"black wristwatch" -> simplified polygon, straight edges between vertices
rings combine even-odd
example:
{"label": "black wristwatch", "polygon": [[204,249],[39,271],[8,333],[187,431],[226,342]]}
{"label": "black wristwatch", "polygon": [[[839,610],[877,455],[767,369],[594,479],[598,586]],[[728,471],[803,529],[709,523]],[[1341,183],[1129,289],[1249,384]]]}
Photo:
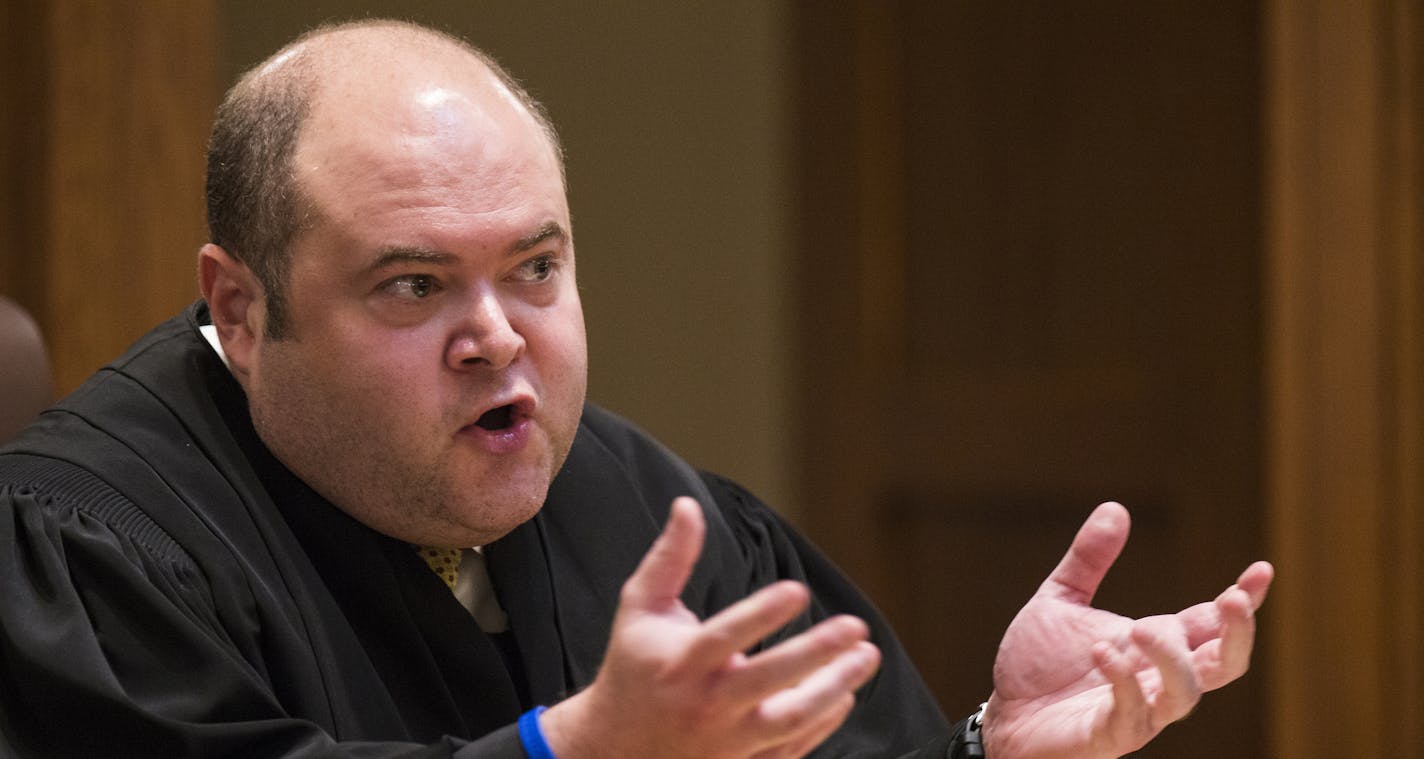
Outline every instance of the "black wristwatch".
{"label": "black wristwatch", "polygon": [[965,728],[959,741],[952,745],[948,759],[984,759],[985,755],[982,737],[982,727],[983,719],[987,706],[987,702],[981,704],[977,712],[966,721]]}

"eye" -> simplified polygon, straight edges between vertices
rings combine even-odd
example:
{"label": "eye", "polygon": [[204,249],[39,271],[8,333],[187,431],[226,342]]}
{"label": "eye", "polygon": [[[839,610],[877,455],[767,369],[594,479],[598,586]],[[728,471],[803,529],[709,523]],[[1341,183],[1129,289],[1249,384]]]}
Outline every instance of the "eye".
{"label": "eye", "polygon": [[548,254],[530,259],[520,264],[517,274],[517,279],[528,282],[541,282],[549,279],[557,270],[559,263],[554,254]]}
{"label": "eye", "polygon": [[420,274],[399,276],[387,281],[383,286],[384,290],[395,297],[418,300],[426,298],[438,290],[438,284],[433,276]]}

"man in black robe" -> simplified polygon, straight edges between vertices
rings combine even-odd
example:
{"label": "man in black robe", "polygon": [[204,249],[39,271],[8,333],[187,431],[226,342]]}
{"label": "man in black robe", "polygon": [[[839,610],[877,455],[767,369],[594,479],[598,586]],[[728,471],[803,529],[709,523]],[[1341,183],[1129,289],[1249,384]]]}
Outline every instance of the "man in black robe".
{"label": "man in black robe", "polygon": [[1137,749],[1211,690],[1245,673],[1271,567],[1257,563],[1217,599],[1168,616],[1133,621],[1089,607],[1093,592],[1126,539],[1127,514],[1115,503],[1101,506],[1003,638],[990,702],[974,718],[949,726],[881,619],[838,572],[765,506],[733,483],[693,469],[623,420],[584,403],[585,344],[558,138],[537,105],[484,54],[428,29],[391,22],[361,22],[307,34],[243,77],[222,104],[209,152],[209,243],[199,253],[202,302],[153,331],[6,447],[0,466],[0,751],[23,756],[686,757],[1112,757]]}

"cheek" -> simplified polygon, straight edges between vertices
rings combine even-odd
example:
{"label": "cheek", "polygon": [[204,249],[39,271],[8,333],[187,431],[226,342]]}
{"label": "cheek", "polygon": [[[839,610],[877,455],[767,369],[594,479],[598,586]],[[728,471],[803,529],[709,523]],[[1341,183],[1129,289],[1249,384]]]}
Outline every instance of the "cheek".
{"label": "cheek", "polygon": [[550,376],[546,375],[546,379],[576,392],[581,397],[586,375],[587,363],[587,353],[586,340],[582,320],[580,318],[575,320],[564,320],[551,327],[542,335],[543,343],[547,348],[545,360],[546,370],[555,373]]}
{"label": "cheek", "polygon": [[370,325],[361,325],[356,318],[349,323],[335,327],[328,332],[331,339],[318,343],[317,349],[328,372],[333,374],[352,373],[377,379],[398,377],[404,373],[426,371],[441,364],[449,329],[437,319],[430,319],[416,326],[401,328],[376,328]]}
{"label": "cheek", "polygon": [[559,352],[569,364],[586,364],[586,337],[582,311],[578,299],[574,297],[565,301],[557,318],[549,321],[549,339],[556,345]]}
{"label": "cheek", "polygon": [[308,363],[303,371],[307,382],[318,385],[304,393],[319,392],[328,411],[347,417],[346,424],[361,426],[360,418],[388,420],[421,415],[422,401],[427,398],[432,370],[439,371],[440,350],[427,339],[417,335],[362,334],[350,329],[331,333],[330,339],[314,342],[307,354]]}

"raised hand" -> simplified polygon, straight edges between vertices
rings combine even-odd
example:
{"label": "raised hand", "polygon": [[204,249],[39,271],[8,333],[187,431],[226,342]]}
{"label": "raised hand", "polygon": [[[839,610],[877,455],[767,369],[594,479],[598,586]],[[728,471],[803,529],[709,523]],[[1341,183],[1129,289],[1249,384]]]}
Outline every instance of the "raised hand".
{"label": "raised hand", "polygon": [[783,582],[768,586],[702,622],[678,600],[701,549],[705,527],[699,506],[690,498],[675,500],[665,529],[623,588],[606,657],[592,686],[543,713],[542,725],[555,754],[562,759],[645,757],[695,757],[711,759],[777,759],[802,756],[821,742],[843,722],[853,706],[853,691],[871,677],[879,663],[879,651],[866,640],[869,631],[861,620],[846,616],[831,618],[805,632],[751,656],[743,653],[798,615],[808,605],[808,590],[797,583]]}
{"label": "raised hand", "polygon": [[1264,601],[1274,570],[1266,561],[1253,564],[1216,599],[1173,614],[1133,620],[1089,606],[1107,571],[1120,553],[1128,537],[1129,517],[1122,505],[1107,502],[1096,509],[1077,534],[1067,554],[1009,626],[1000,646],[994,669],[995,688],[983,725],[988,759],[1096,759],[1121,756],[1141,748],[1169,724],[1188,714],[1204,692],[1222,686],[1246,673],[1254,639],[1254,612]]}

